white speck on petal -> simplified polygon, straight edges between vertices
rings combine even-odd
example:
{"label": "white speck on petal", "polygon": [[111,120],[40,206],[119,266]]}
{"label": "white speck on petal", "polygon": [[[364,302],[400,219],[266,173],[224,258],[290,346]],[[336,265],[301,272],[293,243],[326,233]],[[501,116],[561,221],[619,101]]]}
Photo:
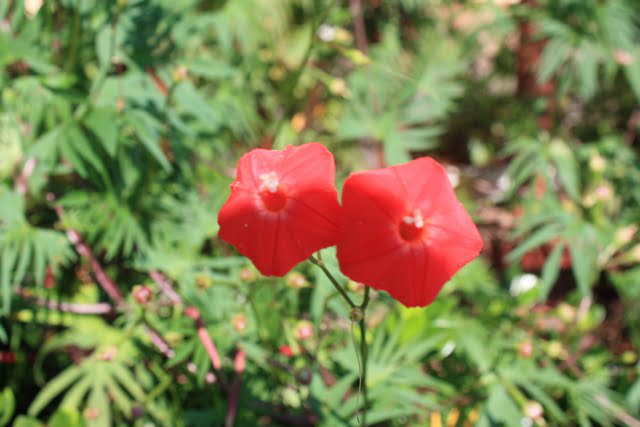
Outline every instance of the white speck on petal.
{"label": "white speck on petal", "polygon": [[403,217],[403,222],[407,224],[412,224],[417,228],[422,228],[424,225],[424,219],[423,219],[421,211],[419,209],[415,209],[413,213],[413,216],[407,216]]}
{"label": "white speck on petal", "polygon": [[268,189],[267,190],[272,193],[276,193],[278,190],[279,180],[277,174],[273,171],[271,172],[262,174],[258,177],[262,182],[260,190]]}

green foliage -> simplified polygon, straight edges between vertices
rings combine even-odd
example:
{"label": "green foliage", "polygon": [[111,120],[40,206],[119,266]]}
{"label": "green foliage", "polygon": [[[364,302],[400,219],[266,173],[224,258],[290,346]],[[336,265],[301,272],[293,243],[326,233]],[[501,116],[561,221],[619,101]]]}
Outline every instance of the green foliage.
{"label": "green foliage", "polygon": [[[319,140],[335,151],[339,181],[350,172],[427,154],[444,158],[460,181],[456,190],[480,225],[493,259],[480,258],[459,271],[428,309],[403,309],[385,294],[373,292],[367,316],[369,423],[384,426],[418,425],[497,426],[532,425],[618,425],[640,417],[640,311],[640,191],[638,103],[640,96],[640,9],[634,0],[562,0],[499,6],[501,2],[363,1],[362,34],[348,2],[316,0],[117,0],[61,0],[34,2],[0,0],[0,426],[279,425],[356,426],[364,396],[359,384],[363,358],[354,347],[361,337],[349,319],[349,308],[322,273],[307,262],[282,279],[264,277],[217,237],[217,214],[226,197],[237,159],[248,150]],[[515,225],[506,230],[482,218],[487,209],[501,210]],[[362,286],[336,274],[354,302],[362,301]],[[210,336],[223,365],[218,370],[203,343]],[[326,249],[321,256],[330,271],[338,271],[334,249]],[[535,275],[527,290],[512,285],[526,273]],[[540,250],[543,261],[532,268],[524,261]],[[540,55],[528,82],[525,61]],[[493,191],[485,191],[505,163],[506,169]],[[529,45],[521,36],[528,23],[535,30]],[[246,353],[244,371],[233,364]]]}

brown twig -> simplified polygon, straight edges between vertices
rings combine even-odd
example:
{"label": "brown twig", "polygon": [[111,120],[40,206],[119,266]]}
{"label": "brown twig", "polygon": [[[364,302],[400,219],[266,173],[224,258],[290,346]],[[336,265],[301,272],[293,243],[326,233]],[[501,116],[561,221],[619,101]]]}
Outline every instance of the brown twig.
{"label": "brown twig", "polygon": [[19,194],[23,196],[27,194],[28,188],[28,181],[31,176],[37,165],[37,159],[34,157],[30,157],[25,163],[22,170],[20,174],[15,181],[15,191]]}
{"label": "brown twig", "polygon": [[356,45],[360,51],[366,55],[368,52],[368,47],[363,15],[362,4],[361,0],[351,0],[349,5],[353,18],[355,38],[356,40]]}
{"label": "brown twig", "polygon": [[632,145],[638,134],[638,129],[640,125],[640,108],[635,108],[631,114],[627,122],[627,131],[625,136],[627,143]]}
{"label": "brown twig", "polygon": [[20,288],[17,292],[22,298],[39,306],[49,308],[47,309],[77,314],[107,314],[112,312],[114,308],[111,304],[105,302],[101,303],[85,303],[57,302],[41,297],[32,296],[28,290]]}
{"label": "brown twig", "polygon": [[604,395],[600,394],[594,396],[596,400],[610,411],[612,415],[624,424],[630,427],[640,427],[640,421],[627,412],[621,407],[617,405]]}
{"label": "brown twig", "polygon": [[177,305],[182,303],[181,297],[176,293],[168,279],[161,273],[155,270],[154,270],[149,273],[150,276],[158,286],[162,292],[166,295],[173,304]]}
{"label": "brown twig", "polygon": [[240,378],[245,369],[246,363],[246,353],[240,348],[236,353],[234,360],[234,369],[237,375],[236,375],[230,388],[229,403],[225,420],[225,427],[233,427],[237,411],[238,401],[241,386],[241,382]]}
{"label": "brown twig", "polygon": [[[90,247],[84,241],[81,235],[77,230],[71,229],[67,229],[66,233],[69,241],[73,244],[77,253],[88,261],[98,283],[101,287],[109,296],[113,300],[119,305],[124,304],[124,299],[116,284],[106,273],[103,268],[94,255]],[[59,204],[55,204],[54,209],[61,221],[64,217],[64,210]],[[51,192],[47,196],[50,202],[56,202],[56,197]]]}
{"label": "brown twig", "polygon": [[[368,55],[368,45],[363,12],[362,0],[350,0],[349,6],[352,16],[357,49],[365,55]],[[373,169],[382,167],[384,164],[384,156],[380,141],[370,137],[366,137],[361,139],[359,143],[361,151],[368,167]],[[374,112],[378,113],[379,105],[376,90],[373,86],[371,92]]]}
{"label": "brown twig", "polygon": [[157,331],[147,324],[145,325],[145,329],[150,338],[153,345],[168,359],[169,359],[175,356],[175,352],[169,345],[160,335]]}
{"label": "brown twig", "polygon": [[97,281],[104,291],[119,305],[123,304],[124,299],[116,284],[106,273],[103,268],[94,255],[91,249],[84,241],[79,232],[73,229],[68,229],[66,233],[69,240],[74,246],[77,252],[88,261]]}
{"label": "brown twig", "polygon": [[194,320],[197,334],[210,359],[215,372],[219,378],[221,386],[226,390],[227,386],[224,377],[221,373],[221,360],[216,346],[208,332],[205,326],[200,313],[197,308],[190,306],[185,311],[186,315]]}

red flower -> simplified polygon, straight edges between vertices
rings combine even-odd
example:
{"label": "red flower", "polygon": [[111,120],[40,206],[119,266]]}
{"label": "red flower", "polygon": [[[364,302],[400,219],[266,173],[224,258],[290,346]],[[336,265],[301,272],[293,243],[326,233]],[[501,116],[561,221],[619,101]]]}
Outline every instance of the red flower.
{"label": "red flower", "polygon": [[407,307],[426,306],[432,302],[442,287],[459,269],[478,255],[482,247],[482,241],[478,231],[471,219],[456,197],[443,167],[431,158],[424,157],[405,164],[382,169],[351,174],[345,182],[343,192],[343,215],[337,253],[341,271],[350,278],[387,292]]}
{"label": "red flower", "polygon": [[240,253],[248,257],[263,275],[283,276],[297,264],[321,249],[335,244],[337,240],[340,210],[334,185],[335,167],[333,156],[325,147],[318,143],[310,143],[295,147],[289,147],[282,151],[255,149],[244,155],[239,162],[236,180],[231,185],[231,194],[219,213],[220,237],[235,246]]}

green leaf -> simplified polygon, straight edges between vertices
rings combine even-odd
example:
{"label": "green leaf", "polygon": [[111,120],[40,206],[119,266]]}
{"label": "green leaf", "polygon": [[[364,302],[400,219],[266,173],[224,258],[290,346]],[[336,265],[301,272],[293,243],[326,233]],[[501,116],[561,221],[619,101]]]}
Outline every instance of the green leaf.
{"label": "green leaf", "polygon": [[487,407],[492,419],[501,421],[508,426],[515,426],[520,425],[520,421],[522,418],[521,412],[516,404],[507,392],[503,386],[496,384],[490,389],[487,403]]}
{"label": "green leaf", "polygon": [[127,120],[134,128],[139,139],[151,155],[158,161],[165,171],[171,171],[171,166],[160,146],[161,137],[160,135],[159,124],[155,118],[144,111],[140,110],[132,110],[126,115]]}
{"label": "green leaf", "polygon": [[11,273],[17,258],[17,252],[14,247],[8,246],[3,247],[1,252],[2,256],[2,260],[0,262],[0,286],[2,293],[2,309],[3,313],[9,313],[11,301],[12,275]]}
{"label": "green leaf", "polygon": [[0,394],[0,427],[6,426],[12,418],[13,414],[15,410],[15,397],[12,390],[7,387]]}
{"label": "green leaf", "polygon": [[[60,405],[61,408],[65,408],[71,410],[77,410],[79,409],[89,390],[93,383],[93,379],[91,375],[85,374],[82,378],[73,385],[65,394],[61,404]],[[84,363],[90,363],[89,361]]]}
{"label": "green leaf", "polygon": [[13,427],[45,427],[43,423],[42,423],[36,419],[29,417],[24,416],[20,415],[15,421],[13,425]]}
{"label": "green leaf", "polygon": [[211,131],[217,130],[219,126],[218,119],[214,111],[201,94],[189,81],[184,81],[174,88],[173,96],[180,109],[196,118]]}
{"label": "green leaf", "polygon": [[566,61],[573,48],[564,40],[556,37],[551,39],[549,43],[545,46],[543,53],[541,57],[540,64],[538,71],[538,82],[542,83],[546,82],[551,78],[553,74],[557,72],[562,64]]}
{"label": "green leaf", "polygon": [[123,390],[111,376],[105,376],[105,385],[110,397],[112,398],[114,403],[123,414],[128,417],[131,413],[132,409],[132,403],[130,398],[126,394]]}
{"label": "green leaf", "polygon": [[112,427],[112,420],[111,422],[112,415],[109,402],[110,401],[101,378],[98,377],[93,380],[95,380],[88,398],[87,405],[85,411],[90,410],[95,411],[94,417],[87,422],[88,427]]}
{"label": "green leaf", "polygon": [[600,245],[599,245],[595,231],[591,225],[581,225],[575,227],[570,231],[568,239],[570,252],[572,261],[572,268],[581,296],[587,296],[591,293],[590,289],[597,279],[599,272],[598,256]]}
{"label": "green leaf", "polygon": [[635,413],[640,413],[640,377],[635,382],[629,389],[626,396],[626,402],[629,408]]}
{"label": "green leaf", "polygon": [[138,383],[134,377],[128,369],[120,363],[114,362],[110,366],[110,370],[121,385],[139,402],[144,402],[146,393],[142,387]]}
{"label": "green leaf", "polygon": [[83,373],[83,369],[78,366],[71,366],[48,382],[42,390],[38,394],[29,407],[28,414],[32,416],[35,416],[56,397],[81,377]]}
{"label": "green leaf", "polygon": [[520,259],[526,253],[556,238],[561,232],[563,228],[563,225],[554,223],[550,223],[541,227],[533,233],[513,250],[511,252],[508,256],[508,260],[512,262]]}
{"label": "green leaf", "polygon": [[105,165],[100,157],[96,152],[89,139],[85,135],[82,129],[78,126],[74,124],[66,127],[63,137],[66,141],[74,153],[74,158],[82,159],[83,163],[86,163],[90,165],[98,172],[102,175],[106,175]]}
{"label": "green leaf", "polygon": [[481,336],[471,332],[475,330],[477,333],[477,328],[472,327],[468,329],[462,327],[458,336],[458,340],[463,347],[468,358],[472,362],[477,366],[478,370],[482,373],[488,372],[491,367],[491,359],[484,341]]}
{"label": "green leaf", "polygon": [[550,145],[549,152],[551,159],[555,163],[558,176],[564,188],[573,200],[579,200],[580,196],[580,182],[579,167],[574,155],[574,153],[567,144],[559,140],[554,140]]}
{"label": "green leaf", "polygon": [[81,415],[78,411],[67,409],[58,409],[52,416],[49,420],[47,424],[48,427],[81,427],[83,423]]}
{"label": "green leaf", "polygon": [[101,142],[106,152],[111,156],[115,156],[118,146],[118,112],[115,108],[103,107],[96,107],[91,110],[84,119],[85,126],[95,134]]}
{"label": "green leaf", "polygon": [[539,289],[539,299],[545,301],[551,289],[557,280],[560,270],[560,262],[565,249],[565,244],[557,244],[548,256],[543,268],[541,278]]}

